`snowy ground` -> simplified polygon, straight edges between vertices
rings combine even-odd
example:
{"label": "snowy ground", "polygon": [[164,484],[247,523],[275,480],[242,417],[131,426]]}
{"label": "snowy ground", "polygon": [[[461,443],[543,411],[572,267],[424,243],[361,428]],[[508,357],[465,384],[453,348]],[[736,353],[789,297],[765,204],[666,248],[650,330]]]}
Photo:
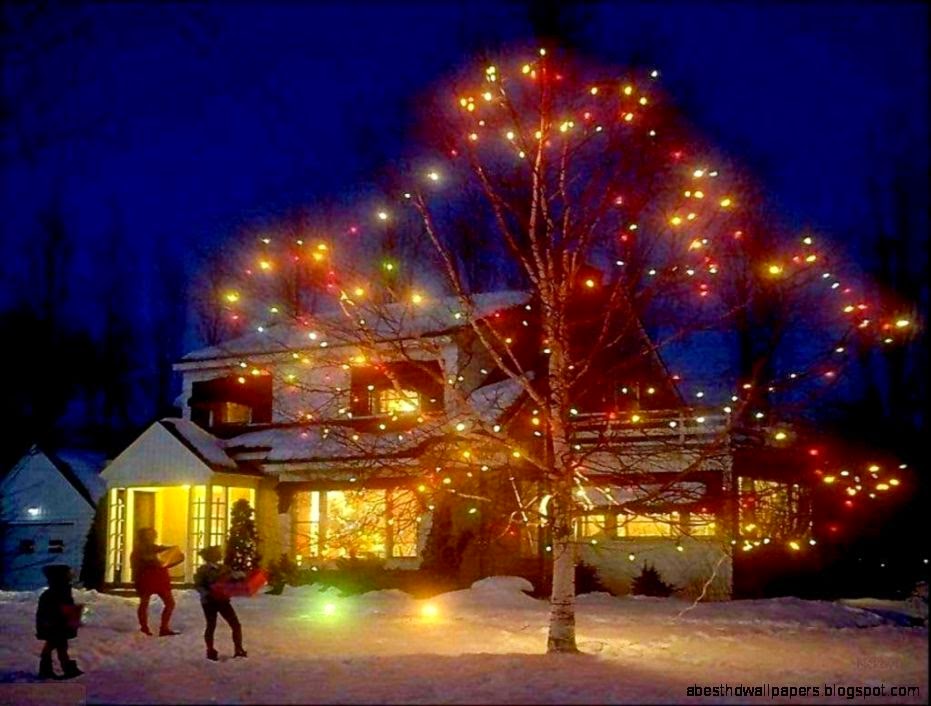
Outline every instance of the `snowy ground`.
{"label": "snowy ground", "polygon": [[[521,593],[522,579],[497,578],[423,602],[396,591],[382,591],[346,598],[310,587],[288,589],[283,596],[260,596],[235,602],[245,630],[248,659],[230,659],[229,631],[221,620],[216,637],[222,662],[212,664],[204,659],[202,615],[194,591],[178,591],[175,627],[184,633],[174,637],[146,637],[137,631],[134,599],[75,591],[77,601],[88,604],[90,613],[71,651],[87,674],[74,682],[38,684],[33,676],[40,646],[33,633],[36,592],[0,592],[0,703],[39,703],[78,697],[85,687],[87,703],[238,703],[442,703],[928,703],[928,629],[904,626],[872,612],[845,604],[784,599],[701,604],[679,617],[690,604],[672,599],[635,599],[596,594],[579,597],[578,632],[582,655],[545,656],[547,605]],[[817,697],[688,697],[689,686],[764,686],[820,688]],[[884,695],[869,697],[824,696],[824,686],[885,688]],[[919,686],[920,694],[902,698],[890,695],[892,686]],[[428,603],[437,614],[423,614]]]}

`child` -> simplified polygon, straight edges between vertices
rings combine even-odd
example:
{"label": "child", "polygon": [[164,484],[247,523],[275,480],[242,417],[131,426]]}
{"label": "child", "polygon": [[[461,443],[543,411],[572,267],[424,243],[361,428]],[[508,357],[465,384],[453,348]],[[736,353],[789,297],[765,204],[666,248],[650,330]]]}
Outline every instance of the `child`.
{"label": "child", "polygon": [[39,677],[44,679],[57,678],[52,666],[52,652],[57,652],[64,679],[80,676],[82,672],[68,654],[68,640],[76,638],[80,617],[81,606],[75,606],[71,588],[72,573],[69,566],[61,564],[44,566],[43,571],[49,587],[40,595],[36,616],[36,638],[45,641],[40,658]]}
{"label": "child", "polygon": [[137,614],[141,632],[147,635],[152,634],[148,626],[148,606],[152,595],[158,595],[163,603],[160,625],[159,635],[164,637],[179,634],[170,628],[170,620],[175,604],[171,590],[169,572],[159,561],[158,554],[168,547],[156,544],[157,533],[151,528],[141,528],[137,531],[136,539],[130,560],[133,579],[136,591],[140,598]]}
{"label": "child", "polygon": [[206,563],[199,567],[195,575],[194,584],[200,595],[202,608],[206,619],[206,627],[204,635],[207,651],[207,660],[218,661],[218,654],[214,647],[214,636],[218,614],[224,618],[231,628],[234,647],[234,657],[246,657],[247,654],[242,645],[242,631],[240,623],[231,603],[230,596],[222,591],[223,584],[233,576],[231,570],[221,563],[222,555],[220,546],[212,546],[201,550],[200,555]]}

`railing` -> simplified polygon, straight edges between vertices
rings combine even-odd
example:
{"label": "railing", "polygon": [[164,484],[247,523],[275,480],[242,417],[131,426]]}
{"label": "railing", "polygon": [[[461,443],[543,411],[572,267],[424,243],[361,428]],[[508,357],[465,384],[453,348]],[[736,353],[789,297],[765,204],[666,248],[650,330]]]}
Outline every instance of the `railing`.
{"label": "railing", "polygon": [[571,442],[585,445],[623,440],[627,442],[640,441],[665,442],[682,444],[697,443],[727,432],[731,423],[731,416],[717,411],[690,408],[678,410],[641,410],[610,413],[582,413],[573,416],[571,422]]}

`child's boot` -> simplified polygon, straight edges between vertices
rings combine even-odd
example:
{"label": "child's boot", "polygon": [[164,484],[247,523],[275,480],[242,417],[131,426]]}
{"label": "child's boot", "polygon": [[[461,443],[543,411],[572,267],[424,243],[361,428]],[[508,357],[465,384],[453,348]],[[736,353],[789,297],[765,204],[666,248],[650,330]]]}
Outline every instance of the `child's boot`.
{"label": "child's boot", "polygon": [[77,677],[83,674],[83,671],[78,668],[75,660],[67,660],[63,666],[63,672],[62,679],[68,679]]}
{"label": "child's boot", "polygon": [[211,648],[207,648],[206,656],[208,660],[213,661],[218,661],[218,653],[215,649]]}
{"label": "child's boot", "polygon": [[38,677],[42,679],[53,679],[57,677],[53,669],[51,655],[42,655],[40,658],[40,662],[38,674]]}
{"label": "child's boot", "polygon": [[248,656],[246,651],[241,647],[243,646],[239,646],[235,648],[234,657],[244,657],[244,658]]}

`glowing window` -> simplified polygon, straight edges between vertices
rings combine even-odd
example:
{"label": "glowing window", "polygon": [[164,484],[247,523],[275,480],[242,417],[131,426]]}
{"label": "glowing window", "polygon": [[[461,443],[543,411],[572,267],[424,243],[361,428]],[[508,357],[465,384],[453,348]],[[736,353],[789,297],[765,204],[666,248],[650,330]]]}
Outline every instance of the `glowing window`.
{"label": "glowing window", "polygon": [[191,547],[196,561],[201,561],[199,557],[199,551],[206,547],[206,521],[207,515],[206,486],[202,485],[198,485],[191,488],[191,515],[190,536]]}
{"label": "glowing window", "polygon": [[216,411],[215,424],[249,424],[252,420],[252,409],[248,406],[233,402],[222,402]]}
{"label": "glowing window", "polygon": [[210,509],[210,521],[209,546],[225,546],[226,541],[228,512],[227,493],[227,488],[222,486],[212,486],[211,490]]}
{"label": "glowing window", "polygon": [[585,515],[580,517],[576,521],[576,534],[577,538],[588,538],[604,534],[606,526],[606,515]]}
{"label": "glowing window", "polygon": [[383,389],[378,391],[376,401],[376,412],[379,414],[387,414],[408,413],[417,412],[420,408],[420,395],[416,390],[398,389],[392,387]]}
{"label": "glowing window", "polygon": [[293,519],[292,549],[295,555],[312,558],[333,559],[345,557],[354,558],[417,557],[420,513],[420,503],[415,493],[405,490],[361,489],[300,492],[296,494],[292,505]]}
{"label": "glowing window", "polygon": [[712,514],[707,514],[691,513],[689,517],[688,523],[686,527],[687,533],[693,536],[715,536],[717,531],[716,517]]}
{"label": "glowing window", "polygon": [[811,528],[811,503],[808,491],[797,485],[764,480],[741,477],[739,481],[740,494],[738,515],[741,537],[806,537]]}
{"label": "glowing window", "polygon": [[678,526],[679,518],[678,513],[662,513],[647,515],[635,515],[621,514],[617,516],[618,537],[669,537],[674,535],[674,529]]}

